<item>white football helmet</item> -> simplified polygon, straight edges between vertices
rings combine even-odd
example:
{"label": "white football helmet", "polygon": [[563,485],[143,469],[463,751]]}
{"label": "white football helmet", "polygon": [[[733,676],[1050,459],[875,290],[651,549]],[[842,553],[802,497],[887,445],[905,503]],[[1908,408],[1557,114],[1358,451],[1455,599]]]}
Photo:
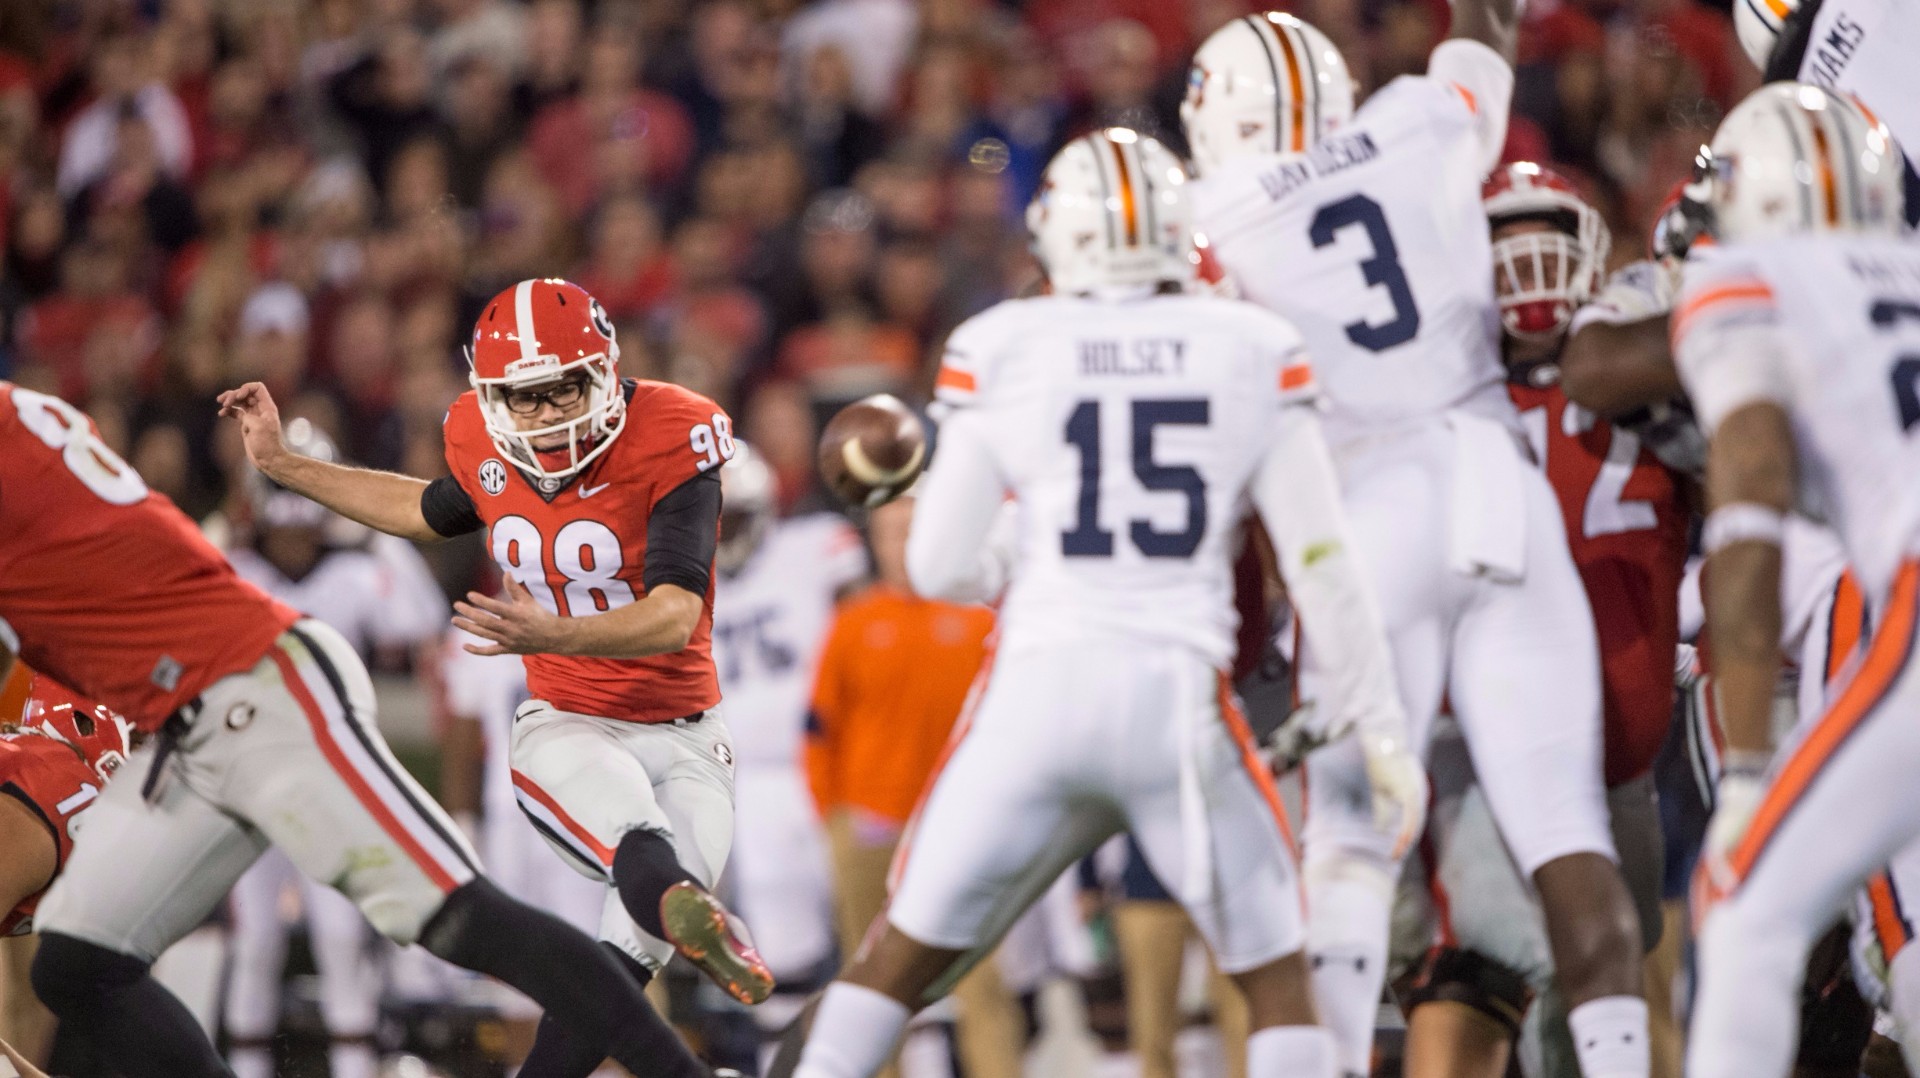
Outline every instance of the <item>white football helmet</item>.
{"label": "white football helmet", "polygon": [[736,454],[722,466],[720,475],[722,486],[722,508],[719,537],[715,555],[715,566],[722,573],[731,574],[743,567],[764,539],[777,513],[777,482],[771,467],[743,441],[735,439]]}
{"label": "white football helmet", "polygon": [[1713,174],[1710,191],[1714,237],[1721,242],[1758,240],[1807,232],[1905,232],[1902,153],[1887,128],[1855,101],[1813,85],[1781,82],[1764,86],[1745,99],[1723,120],[1712,141]]}
{"label": "white football helmet", "polygon": [[1732,6],[1736,32],[1743,49],[1758,69],[1764,72],[1787,19],[1801,7],[1801,0],[1733,0]]}
{"label": "white football helmet", "polygon": [[1186,174],[1176,156],[1156,140],[1127,128],[1107,128],[1071,141],[1050,161],[1037,194],[1027,207],[1026,221],[1034,254],[1043,266],[1056,294],[1086,293],[1096,289],[1152,286],[1172,282],[1186,288],[1195,278],[1197,255],[1193,244],[1190,206],[1185,193]]}
{"label": "white football helmet", "polygon": [[1197,175],[1208,175],[1230,160],[1248,153],[1295,153],[1303,151],[1350,119],[1355,109],[1354,82],[1344,58],[1326,34],[1290,14],[1271,12],[1237,18],[1211,35],[1195,54],[1180,115]]}

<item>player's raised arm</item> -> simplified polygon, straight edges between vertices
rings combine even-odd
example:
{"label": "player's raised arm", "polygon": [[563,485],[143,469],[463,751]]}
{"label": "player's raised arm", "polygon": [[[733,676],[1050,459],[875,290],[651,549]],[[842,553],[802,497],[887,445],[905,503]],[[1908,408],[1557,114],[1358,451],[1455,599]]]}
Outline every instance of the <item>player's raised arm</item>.
{"label": "player's raised arm", "polygon": [[1252,499],[1274,542],[1289,593],[1299,611],[1308,643],[1325,662],[1335,711],[1327,732],[1333,738],[1352,732],[1360,738],[1374,790],[1377,822],[1396,837],[1397,848],[1403,851],[1419,834],[1424,823],[1427,790],[1423,766],[1409,749],[1408,731],[1382,621],[1372,591],[1363,576],[1349,535],[1334,468],[1316,414],[1306,407],[1284,407],[1276,418],[1274,440],[1252,483]]}
{"label": "player's raised arm", "polygon": [[[436,518],[458,519],[458,507],[440,504],[460,500],[456,491],[434,490],[432,484],[414,477],[347,466],[293,453],[286,445],[277,406],[263,383],[251,382],[219,396],[220,415],[239,420],[248,457],[261,472],[275,482],[363,525],[417,542],[436,542],[460,532],[436,530],[426,513],[437,508]],[[475,518],[469,531],[480,525]]]}
{"label": "player's raised arm", "polygon": [[1511,65],[1516,57],[1518,10],[1517,0],[1453,0],[1452,24],[1449,39],[1474,41],[1489,46]]}
{"label": "player's raised arm", "polygon": [[954,413],[942,425],[938,458],[915,490],[915,515],[907,546],[907,569],[915,591],[925,597],[956,602],[979,602],[992,600],[1006,585],[1011,567],[1006,542],[989,541],[1001,516],[1006,488],[990,456],[985,416],[970,410]]}

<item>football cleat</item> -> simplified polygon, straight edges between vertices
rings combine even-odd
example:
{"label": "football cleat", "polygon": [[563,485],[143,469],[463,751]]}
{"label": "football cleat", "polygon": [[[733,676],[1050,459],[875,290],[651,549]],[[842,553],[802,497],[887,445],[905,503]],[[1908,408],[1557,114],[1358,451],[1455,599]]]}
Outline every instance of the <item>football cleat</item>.
{"label": "football cleat", "polygon": [[661,900],[661,918],[667,940],[713,982],[744,1004],[753,1005],[764,1001],[774,988],[774,978],[763,960],[743,935],[745,930],[711,893],[694,883],[683,881],[668,888]]}

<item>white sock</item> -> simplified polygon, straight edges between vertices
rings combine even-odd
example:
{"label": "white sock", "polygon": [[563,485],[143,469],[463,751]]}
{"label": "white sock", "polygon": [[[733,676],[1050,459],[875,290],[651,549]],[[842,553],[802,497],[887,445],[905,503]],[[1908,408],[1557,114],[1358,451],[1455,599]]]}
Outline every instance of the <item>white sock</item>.
{"label": "white sock", "polygon": [[1386,868],[1343,854],[1309,864],[1305,872],[1308,916],[1308,954],[1314,1000],[1323,1025],[1333,1037],[1341,1072],[1365,1075],[1371,1072],[1372,1043],[1384,984],[1393,879]]}
{"label": "white sock", "polygon": [[1644,999],[1631,996],[1613,996],[1592,1000],[1569,1011],[1568,1021],[1583,1078],[1647,1078],[1650,1072],[1650,1050],[1648,1036],[1648,1009]]}
{"label": "white sock", "polygon": [[228,1061],[237,1078],[274,1078],[273,1055],[271,1047],[242,1047],[230,1049]]}
{"label": "white sock", "polygon": [[1338,1078],[1336,1044],[1329,1030],[1318,1026],[1274,1026],[1253,1032],[1248,1041],[1248,1078]]}
{"label": "white sock", "polygon": [[825,990],[793,1078],[870,1078],[886,1064],[911,1013],[905,1005],[870,988],[837,981]]}

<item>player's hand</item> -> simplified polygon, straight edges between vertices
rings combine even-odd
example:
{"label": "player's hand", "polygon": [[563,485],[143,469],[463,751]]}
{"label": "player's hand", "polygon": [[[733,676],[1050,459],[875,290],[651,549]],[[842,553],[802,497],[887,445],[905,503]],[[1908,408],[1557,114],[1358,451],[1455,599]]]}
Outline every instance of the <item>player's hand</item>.
{"label": "player's hand", "polygon": [[1696,913],[1703,913],[1706,905],[1731,892],[1739,879],[1733,863],[1734,853],[1745,838],[1766,792],[1767,784],[1764,774],[1751,768],[1730,769],[1720,777],[1715,789],[1715,803],[1706,834],[1696,881]]}
{"label": "player's hand", "polygon": [[1403,736],[1358,732],[1372,791],[1376,827],[1394,838],[1393,858],[1403,857],[1423,832],[1429,799],[1429,787],[1424,763],[1412,752]]}
{"label": "player's hand", "polygon": [[475,655],[558,654],[565,630],[564,620],[540,606],[517,580],[510,576],[504,578],[504,596],[498,599],[469,591],[466,602],[456,602],[452,623],[457,627],[493,642],[485,645],[463,644],[465,650]]}
{"label": "player's hand", "polygon": [[1319,721],[1316,702],[1308,699],[1294,709],[1261,744],[1268,764],[1276,776],[1286,774],[1303,764],[1306,757],[1332,740],[1326,723]]}
{"label": "player's hand", "polygon": [[220,416],[240,420],[244,446],[251,461],[262,472],[271,475],[271,465],[286,453],[279,412],[267,388],[261,382],[250,382],[219,394]]}

